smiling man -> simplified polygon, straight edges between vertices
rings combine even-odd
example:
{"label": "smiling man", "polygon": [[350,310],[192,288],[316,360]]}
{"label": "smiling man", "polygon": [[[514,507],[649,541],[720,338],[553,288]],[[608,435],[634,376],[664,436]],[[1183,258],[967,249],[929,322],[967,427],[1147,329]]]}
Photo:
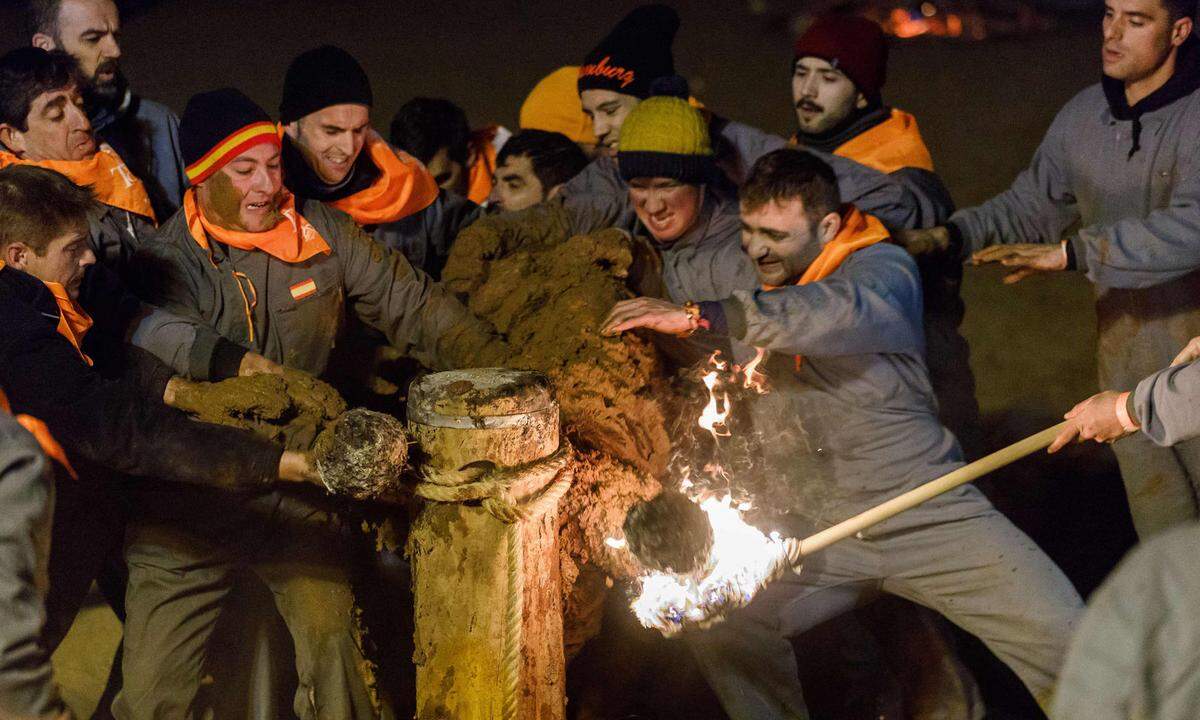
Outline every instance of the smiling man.
{"label": "smiling man", "polygon": [[77,184],[91,187],[99,201],[89,219],[91,248],[100,260],[124,275],[129,260],[144,241],[153,234],[154,211],[143,184],[108,145],[97,143],[83,105],[75,61],[65,53],[25,46],[0,57],[0,167],[15,165],[34,165],[61,172]]}
{"label": "smiling man", "polygon": [[284,128],[283,161],[285,184],[298,198],[317,200],[352,217],[358,225],[383,245],[401,251],[412,265],[437,278],[459,229],[473,221],[478,215],[478,207],[459,196],[439,189],[436,180],[420,161],[386,143],[370,125],[370,113],[374,100],[369,78],[357,60],[343,49],[327,45],[302,53],[291,63],[285,76],[279,119]]}
{"label": "smiling man", "polygon": [[75,58],[84,81],[81,87],[86,109],[96,135],[115,150],[146,187],[156,214],[159,218],[169,217],[179,206],[186,181],[178,140],[178,118],[167,107],[142,97],[131,90],[120,68],[122,54],[119,10],[113,0],[30,0],[27,12],[27,26],[32,45],[47,50],[62,50]]}
{"label": "smiling man", "polygon": [[[376,243],[346,215],[316,200],[295,196],[282,185],[281,136],[266,112],[237,90],[223,89],[198,94],[189,101],[181,122],[181,140],[192,186],[185,194],[183,208],[162,227],[157,240],[144,248],[148,298],[185,317],[202,320],[234,344],[258,351],[271,360],[318,376],[325,372],[351,314],[383,335],[392,346],[432,368],[493,365],[507,352],[500,341],[445,290],[395,252]],[[128,609],[123,689],[114,708],[119,718],[187,715],[202,684],[201,662],[234,576],[249,569],[269,585],[295,640],[299,682],[294,706],[301,717],[375,718],[369,673],[354,626],[350,579],[353,544],[342,532],[339,510],[320,497],[281,491],[228,497],[196,490],[185,499],[147,494],[137,495],[138,522],[130,529],[126,552],[133,591]]]}
{"label": "smiling man", "polygon": [[[1193,34],[1195,0],[1108,0],[1102,25],[1102,81],[1082,91],[1058,113],[1026,171],[1007,190],[979,206],[957,212],[944,227],[899,235],[913,253],[946,250],[979,263],[998,263],[1014,271],[1004,279],[1011,283],[1035,273],[1074,269],[1084,272],[1095,286],[1097,300],[1099,381],[1101,389],[1122,392],[1168,364],[1179,348],[1200,331],[1200,164],[1200,42]],[[1200,441],[1192,440],[1161,449],[1140,433],[1114,445],[1135,526],[1142,539],[1175,524],[1200,517]]]}
{"label": "smiling man", "polygon": [[[721,300],[683,304],[643,297],[616,303],[602,330],[611,335],[639,328],[673,336],[713,335],[770,351],[763,366],[773,391],[754,400],[750,410],[757,429],[772,433],[765,461],[784,470],[784,489],[756,499],[762,526],[798,538],[962,466],[962,455],[954,436],[939,423],[924,359],[920,280],[914,260],[887,241],[888,233],[879,220],[841,203],[833,169],[809,153],[783,148],[758,160],[741,192],[742,247],[756,268],[760,289],[736,289]],[[975,635],[1012,668],[1035,697],[1046,703],[1082,602],[1065,576],[1030,539],[1001,515],[977,489],[968,484],[809,559],[803,573],[776,580],[747,607],[710,629],[685,635],[728,714],[736,720],[807,717],[789,638],[886,592],[932,608]]]}

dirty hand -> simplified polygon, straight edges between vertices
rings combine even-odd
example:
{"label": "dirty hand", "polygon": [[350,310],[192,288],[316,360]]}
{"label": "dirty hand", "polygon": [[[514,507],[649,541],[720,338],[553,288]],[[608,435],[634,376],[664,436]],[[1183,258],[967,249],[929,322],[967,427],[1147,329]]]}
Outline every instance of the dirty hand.
{"label": "dirty hand", "polygon": [[1029,276],[1046,272],[1067,270],[1067,257],[1065,247],[1061,244],[1013,244],[993,246],[974,253],[971,258],[972,265],[976,265],[997,262],[1005,266],[1018,269],[1002,278],[1005,284],[1015,283]]}
{"label": "dirty hand", "polygon": [[1200,358],[1200,337],[1196,337],[1191,339],[1183,349],[1171,362],[1172,367],[1190,363]]}
{"label": "dirty hand", "polygon": [[947,227],[935,227],[926,229],[899,230],[892,233],[892,241],[903,247],[913,256],[929,255],[949,251],[951,243],[951,238]]}
{"label": "dirty hand", "polygon": [[281,481],[294,482],[307,482],[322,486],[319,472],[304,453],[295,451],[285,450],[280,457],[278,472],[278,476]]}
{"label": "dirty hand", "polygon": [[614,336],[631,329],[644,328],[666,334],[682,336],[690,333],[693,329],[691,317],[683,307],[655,298],[642,297],[633,299],[620,301],[614,305],[601,327],[601,333],[606,336]]}
{"label": "dirty hand", "polygon": [[1130,433],[1123,425],[1117,411],[1117,404],[1125,399],[1123,395],[1112,391],[1106,391],[1095,395],[1077,405],[1065,415],[1068,425],[1055,439],[1048,449],[1048,453],[1054,453],[1071,442],[1083,442],[1089,440],[1100,442],[1109,442],[1120,438]]}
{"label": "dirty hand", "polygon": [[240,363],[238,373],[239,376],[247,376],[262,373],[282,375],[285,367],[268,359],[260,354],[253,352],[247,352],[243,357]]}

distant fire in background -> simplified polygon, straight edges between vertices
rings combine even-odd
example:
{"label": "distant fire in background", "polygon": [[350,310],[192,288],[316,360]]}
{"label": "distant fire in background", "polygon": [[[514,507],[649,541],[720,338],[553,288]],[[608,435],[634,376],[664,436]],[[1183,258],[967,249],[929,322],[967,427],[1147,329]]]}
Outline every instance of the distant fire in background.
{"label": "distant fire in background", "polygon": [[876,21],[888,35],[903,40],[925,37],[947,38],[971,41],[1048,31],[1055,27],[1054,19],[1027,2],[998,0],[987,2],[966,2],[950,0],[923,0],[919,2],[907,2],[903,0],[864,0],[847,5],[825,6],[810,10],[792,19],[792,30],[795,35],[801,34],[818,14],[826,10],[853,12]]}

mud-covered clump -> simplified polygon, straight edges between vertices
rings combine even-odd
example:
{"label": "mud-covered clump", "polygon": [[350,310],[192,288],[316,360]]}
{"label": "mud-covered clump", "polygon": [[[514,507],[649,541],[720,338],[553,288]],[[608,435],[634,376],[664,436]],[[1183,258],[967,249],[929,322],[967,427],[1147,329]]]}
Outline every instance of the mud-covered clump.
{"label": "mud-covered clump", "polygon": [[713,541],[713,531],[707,515],[699,506],[679,492],[665,491],[652,499],[633,506],[627,515],[623,525],[624,534],[631,552],[648,568],[664,572],[686,574],[702,569],[708,559]]}
{"label": "mud-covered clump", "polygon": [[671,452],[671,442],[666,430],[669,418],[667,372],[652,344],[632,334],[606,339],[598,331],[615,302],[630,297],[629,281],[648,260],[628,235],[616,229],[572,237],[563,207],[552,203],[523,212],[479,220],[458,236],[442,276],[445,283],[465,301],[474,314],[492,323],[507,342],[509,355],[500,365],[543,372],[553,380],[567,435],[578,450],[574,484],[562,504],[560,537],[565,609],[564,628],[569,655],[597,630],[605,577],[631,578],[639,572],[628,553],[605,546],[606,538],[619,537],[627,509],[658,494]]}
{"label": "mud-covered clump", "polygon": [[408,458],[408,440],[403,423],[388,414],[357,408],[342,414],[329,424],[317,439],[312,451],[312,456],[323,483],[330,492],[357,500],[399,499],[403,491],[401,476],[406,467]]}
{"label": "mud-covered clump", "polygon": [[199,382],[185,382],[180,384],[172,404],[197,420],[247,429],[260,436],[284,445],[287,449],[304,452],[309,451],[324,428],[346,410],[346,404],[334,388],[309,374],[286,368],[282,375],[265,373],[232,378],[215,383]]}

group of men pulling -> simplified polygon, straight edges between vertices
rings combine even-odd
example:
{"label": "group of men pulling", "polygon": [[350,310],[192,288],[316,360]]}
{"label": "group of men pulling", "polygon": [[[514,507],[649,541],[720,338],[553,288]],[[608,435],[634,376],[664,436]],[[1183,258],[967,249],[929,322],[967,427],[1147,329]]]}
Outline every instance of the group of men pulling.
{"label": "group of men pulling", "polygon": [[[461,110],[444,100],[417,98],[401,108],[386,139],[371,127],[372,84],[353,56],[327,44],[299,55],[286,72],[276,119],[236,88],[209,90],[192,96],[181,117],[131,91],[120,72],[119,19],[113,0],[36,0],[30,5],[30,45],[0,56],[0,655],[0,718],[68,717],[48,663],[94,580],[124,624],[121,688],[110,708],[115,718],[203,717],[206,661],[218,619],[248,573],[267,586],[295,647],[294,713],[303,718],[391,718],[404,701],[379,696],[355,621],[354,571],[363,564],[350,517],[324,494],[311,459],[239,430],[195,422],[171,406],[183,382],[295,370],[326,376],[352,333],[385,343],[430,369],[495,366],[506,354],[505,340],[437,282],[457,232],[487,213],[490,222],[517,222],[535,206],[556,205],[577,234],[614,226],[649,239],[661,271],[612,309],[601,333],[642,331],[681,368],[717,347],[742,360],[764,349],[775,390],[755,403],[755,422],[782,437],[807,437],[805,448],[776,443],[769,451],[821,478],[831,490],[821,507],[789,506],[776,519],[797,537],[955,469],[979,451],[979,424],[959,296],[963,262],[1004,264],[1013,276],[1078,268],[1097,286],[1102,393],[1077,406],[1053,450],[1073,440],[1128,438],[1115,445],[1137,530],[1143,538],[1200,516],[1200,418],[1189,399],[1199,392],[1200,249],[1200,60],[1192,0],[1107,0],[1103,29],[1104,78],[1063,108],[1029,166],[1007,191],[978,207],[956,212],[912,116],[883,102],[888,47],[878,25],[850,15],[823,15],[797,40],[791,83],[798,130],[785,139],[720,116],[690,96],[671,55],[680,17],[662,4],[634,9],[576,66],[548,74],[527,98],[516,135],[494,127],[471,133]],[[1126,717],[1187,688],[1114,682],[1127,658],[1073,657],[1058,683],[1085,606],[1074,587],[1049,557],[969,485],[825,551],[712,629],[684,634],[687,645],[730,718],[808,718],[790,638],[887,592],[929,608],[983,641],[1055,718]],[[1096,648],[1107,633],[1153,633],[1146,624],[1084,622],[1077,644]],[[1174,668],[1187,659],[1166,655],[1145,662]]]}

